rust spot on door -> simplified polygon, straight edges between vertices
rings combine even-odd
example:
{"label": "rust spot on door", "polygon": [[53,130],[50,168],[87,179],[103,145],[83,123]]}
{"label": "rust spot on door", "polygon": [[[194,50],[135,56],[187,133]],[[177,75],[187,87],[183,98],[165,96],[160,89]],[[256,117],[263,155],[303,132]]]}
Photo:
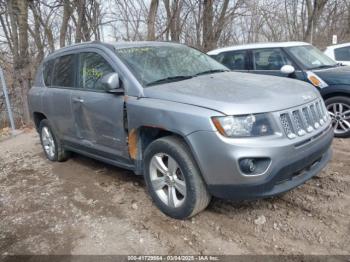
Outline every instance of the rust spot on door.
{"label": "rust spot on door", "polygon": [[137,155],[137,150],[138,150],[137,146],[138,138],[137,130],[136,129],[132,129],[129,133],[128,138],[128,142],[129,154],[132,159],[136,159]]}

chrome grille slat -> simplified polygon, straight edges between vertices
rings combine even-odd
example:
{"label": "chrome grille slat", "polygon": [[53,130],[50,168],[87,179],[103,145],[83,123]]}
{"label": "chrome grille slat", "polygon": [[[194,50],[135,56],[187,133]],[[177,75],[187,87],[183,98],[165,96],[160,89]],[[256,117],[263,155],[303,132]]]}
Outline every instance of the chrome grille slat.
{"label": "chrome grille slat", "polygon": [[288,138],[292,139],[298,136],[302,136],[306,134],[306,133],[310,133],[317,129],[324,124],[327,118],[327,110],[326,110],[322,100],[319,100],[308,104],[302,107],[293,109],[288,112],[284,112],[280,114],[280,120],[284,131]]}
{"label": "chrome grille slat", "polygon": [[312,132],[313,130],[313,122],[308,109],[309,108],[306,107],[302,108],[303,115],[305,120],[307,124],[307,130],[308,132]]}
{"label": "chrome grille slat", "polygon": [[285,114],[281,114],[280,117],[281,123],[286,134],[289,138],[291,138],[295,137],[294,131],[292,125],[289,114],[287,113],[283,113]]}
{"label": "chrome grille slat", "polygon": [[305,131],[304,125],[301,117],[300,116],[300,111],[298,110],[296,110],[292,112],[293,120],[294,123],[297,131],[297,134],[300,136],[305,135],[306,132]]}
{"label": "chrome grille slat", "polygon": [[314,125],[312,126],[316,129],[320,127],[319,126],[317,114],[315,110],[315,104],[311,104],[309,108],[312,116]]}
{"label": "chrome grille slat", "polygon": [[322,104],[321,102],[317,102],[316,106],[318,113],[319,117],[319,121],[322,126],[325,122],[324,119],[324,114],[322,110]]}

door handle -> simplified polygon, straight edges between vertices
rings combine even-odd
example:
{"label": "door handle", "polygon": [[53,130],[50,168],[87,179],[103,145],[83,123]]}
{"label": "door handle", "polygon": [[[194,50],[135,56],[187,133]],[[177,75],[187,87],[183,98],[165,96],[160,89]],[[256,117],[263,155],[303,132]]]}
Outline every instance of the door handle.
{"label": "door handle", "polygon": [[83,99],[79,98],[74,98],[72,99],[74,103],[82,103],[85,101]]}

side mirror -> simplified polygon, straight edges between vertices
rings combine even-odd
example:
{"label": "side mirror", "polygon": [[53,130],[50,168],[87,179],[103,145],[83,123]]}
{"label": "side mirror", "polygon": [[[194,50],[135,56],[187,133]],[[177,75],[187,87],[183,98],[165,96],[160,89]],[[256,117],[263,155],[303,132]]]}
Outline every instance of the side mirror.
{"label": "side mirror", "polygon": [[289,65],[285,65],[279,70],[284,74],[289,75],[295,72],[295,68],[293,66]]}
{"label": "side mirror", "polygon": [[121,87],[120,89],[120,81],[118,73],[109,73],[102,77],[101,82],[103,86],[105,86],[106,91],[112,93],[119,94],[124,93],[124,91]]}

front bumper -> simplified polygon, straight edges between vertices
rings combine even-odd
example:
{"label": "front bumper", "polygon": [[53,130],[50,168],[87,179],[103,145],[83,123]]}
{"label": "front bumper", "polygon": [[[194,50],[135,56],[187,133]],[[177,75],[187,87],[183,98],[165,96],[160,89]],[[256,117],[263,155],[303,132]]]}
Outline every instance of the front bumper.
{"label": "front bumper", "polygon": [[[207,132],[203,131],[194,133],[187,137],[194,153],[209,191],[213,196],[221,198],[238,200],[262,198],[280,194],[300,185],[314,176],[323,169],[331,158],[331,151],[330,147],[333,139],[333,131],[330,125],[326,127],[315,136],[304,138],[298,141],[293,141],[279,137],[240,140],[224,138],[215,132]],[[261,174],[252,176],[244,175],[241,171],[238,164],[238,160],[247,157],[259,157],[270,158],[271,162],[266,171]]]}

